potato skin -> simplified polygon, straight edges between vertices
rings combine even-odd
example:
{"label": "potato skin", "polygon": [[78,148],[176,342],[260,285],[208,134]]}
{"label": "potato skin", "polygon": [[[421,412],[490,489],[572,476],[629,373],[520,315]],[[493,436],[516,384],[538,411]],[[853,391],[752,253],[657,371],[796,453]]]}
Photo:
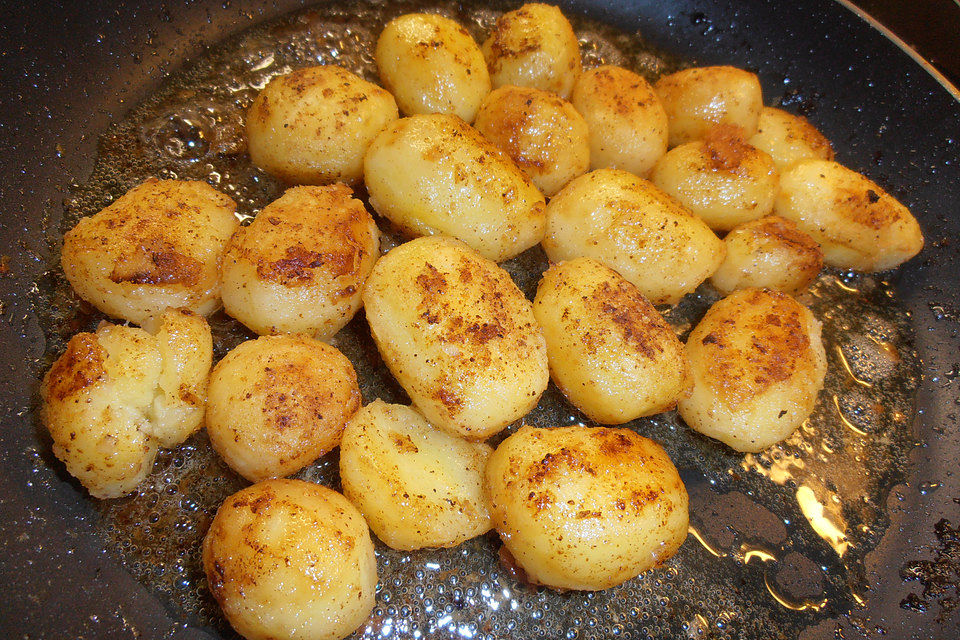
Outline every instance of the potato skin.
{"label": "potato skin", "polygon": [[646,177],[656,162],[667,150],[668,132],[667,113],[653,89],[643,77],[620,67],[606,65],[584,72],[576,83],[571,100],[577,111],[581,113],[587,122],[590,134],[592,169],[611,168],[623,169],[641,177]]}
{"label": "potato skin", "polygon": [[483,472],[492,448],[486,444],[465,440],[433,427],[412,407],[386,404],[378,400],[359,410],[347,424],[341,445],[340,470],[344,494],[362,513],[378,538],[393,549],[412,550],[427,547],[452,547],[488,531],[491,525],[483,490]]}
{"label": "potato skin", "polygon": [[551,93],[537,89],[516,87],[507,85],[495,90],[487,96],[481,105],[474,126],[481,134],[513,160],[546,196],[552,196],[571,180],[587,171],[590,163],[590,139],[587,125],[583,118],[569,102]]}
{"label": "potato skin", "polygon": [[387,24],[377,40],[375,58],[381,80],[386,88],[394,95],[402,113],[406,115],[439,113],[456,115],[471,123],[482,100],[492,88],[487,66],[479,47],[466,30],[454,21],[439,15],[414,13],[400,16]]}
{"label": "potato skin", "polygon": [[692,379],[685,351],[672,329],[635,287],[613,270],[590,258],[579,258],[551,266],[541,279],[533,306],[534,314],[544,331],[552,379],[572,403],[594,421],[605,424],[620,424],[669,409],[690,390]]}
{"label": "potato skin", "polygon": [[759,117],[763,106],[762,91],[759,80],[755,74],[730,66],[713,66],[687,69],[662,77],[653,86],[666,111],[669,122],[669,145],[673,147],[702,138],[713,127],[719,124],[727,124],[740,127],[745,138],[750,138],[757,132]]}
{"label": "potato skin", "polygon": [[793,295],[806,289],[818,275],[823,266],[823,254],[819,244],[790,221],[778,216],[772,215],[737,226],[724,239],[726,254],[724,261],[710,279],[711,284],[723,295],[728,295],[736,290],[754,287],[774,289]]}
{"label": "potato skin", "polygon": [[298,187],[287,190],[279,199],[266,206],[249,226],[239,229],[231,239],[223,259],[222,276],[222,294],[225,311],[259,334],[305,333],[322,340],[330,339],[353,317],[361,305],[361,290],[379,254],[379,233],[373,218],[344,184],[320,187]]}
{"label": "potato skin", "polygon": [[678,405],[680,415],[691,428],[724,443],[738,451],[759,452],[788,437],[813,411],[826,373],[826,358],[820,335],[820,324],[808,309],[784,293],[763,289],[745,289],[736,292],[714,304],[689,336],[686,345],[694,377],[694,388],[689,398],[681,400]]}
{"label": "potato skin", "polygon": [[338,66],[326,65],[301,69],[273,78],[259,94],[246,113],[246,131],[248,151],[254,164],[268,173],[290,184],[357,183],[362,177],[363,156],[369,144],[381,129],[399,117],[397,106],[392,95],[385,90]]}
{"label": "potato skin", "polygon": [[923,248],[924,240],[918,222],[907,208],[868,178],[835,162],[820,160],[804,160],[793,164],[781,177],[781,189],[774,206],[774,213],[792,221],[822,246],[825,264],[838,268],[869,272],[883,271],[897,266],[916,255]]}
{"label": "potato skin", "polygon": [[378,261],[363,293],[366,316],[379,351],[389,369],[417,407],[432,424],[454,434],[477,440],[484,440],[525,415],[536,405],[549,380],[546,348],[541,330],[534,317],[530,304],[505,271],[454,239],[443,237],[420,238],[398,246]]}
{"label": "potato skin", "polygon": [[551,200],[547,208],[547,232],[542,244],[551,262],[557,262],[583,256],[592,258],[612,268],[633,284],[654,304],[675,304],[713,273],[723,260],[725,248],[722,241],[698,218],[651,183],[622,170],[602,169],[584,175],[572,181]]}
{"label": "potato skin", "polygon": [[185,307],[202,315],[208,315],[220,307],[220,261],[228,239],[239,224],[235,216],[236,205],[231,199],[203,182],[149,179],[128,192],[97,214],[82,219],[65,235],[61,261],[66,277],[79,296],[109,316],[139,324],[170,307]]}
{"label": "potato skin", "polygon": [[677,200],[706,222],[714,230],[727,231],[742,223],[770,214],[779,188],[779,175],[773,160],[765,153],[744,142],[738,128],[727,125],[718,125],[707,133],[704,139],[680,145],[669,151],[658,161],[650,175],[650,181]]}
{"label": "potato skin", "polygon": [[383,131],[370,146],[365,161],[365,179],[371,203],[375,210],[411,236],[444,234],[456,237],[489,259],[499,262],[514,256],[539,242],[543,237],[545,221],[545,199],[524,173],[510,159],[475,130],[456,116],[433,114],[401,119]]}
{"label": "potato skin", "polygon": [[339,445],[346,422],[360,406],[361,398],[355,371],[350,361],[334,347],[302,335],[262,337],[242,343],[226,355],[213,369],[208,389],[207,430],[212,446],[233,470],[252,482],[290,475]]}
{"label": "potato skin", "polygon": [[203,541],[202,558],[208,586],[233,628],[247,640],[339,640],[349,635],[366,621],[375,604],[377,571],[373,545],[361,514],[341,495],[326,487],[298,480],[269,480],[252,485],[230,496],[219,509]]}
{"label": "potato skin", "polygon": [[569,98],[575,83],[582,70],[579,43],[570,23],[557,7],[538,3],[527,3],[518,9],[506,13],[498,18],[491,34],[483,44],[482,49],[494,88],[510,85],[534,88],[555,93],[563,98]]}
{"label": "potato skin", "polygon": [[818,130],[803,117],[770,107],[763,107],[760,113],[757,133],[748,140],[749,144],[769,154],[780,172],[784,171],[797,161],[809,159],[834,160],[834,152],[830,141]]}
{"label": "potato skin", "polygon": [[487,463],[486,478],[492,520],[505,546],[533,582],[560,589],[597,590],[613,587],[663,563],[684,543],[688,528],[688,496],[677,471],[660,446],[628,429],[580,426],[549,428],[523,427],[500,444]]}

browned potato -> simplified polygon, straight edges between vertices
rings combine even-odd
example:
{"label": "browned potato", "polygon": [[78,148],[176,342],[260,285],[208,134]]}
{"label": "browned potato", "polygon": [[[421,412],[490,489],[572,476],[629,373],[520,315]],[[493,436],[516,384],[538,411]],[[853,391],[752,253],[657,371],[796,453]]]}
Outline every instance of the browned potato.
{"label": "browned potato", "polygon": [[361,305],[361,290],[378,256],[379,234],[373,218],[345,185],[337,184],[323,187],[298,187],[287,190],[282,197],[266,206],[251,224],[237,231],[230,242],[223,260],[222,275],[222,294],[225,311],[259,334],[306,333],[322,340],[329,339],[352,318]]}
{"label": "browned potato", "polygon": [[364,291],[364,305],[371,332],[385,363],[419,410],[434,425],[455,434],[477,440],[484,440],[530,412],[547,386],[549,377],[545,342],[529,303],[507,272],[454,239],[443,237],[415,239],[394,249],[378,261]]}
{"label": "browned potato", "polygon": [[625,171],[604,169],[591,172],[572,181],[551,200],[547,208],[547,232],[542,244],[551,261],[556,262],[583,256],[592,258],[612,268],[633,284],[654,304],[675,304],[713,273],[722,261],[725,249],[722,241],[698,218],[651,183]]}
{"label": "browned potato", "polygon": [[673,464],[659,445],[625,428],[583,427],[533,428],[526,425],[501,443],[489,460],[485,473],[492,520],[505,546],[532,582],[559,589],[598,590],[616,586],[668,560],[686,540],[688,525],[688,495]]}
{"label": "browned potato", "polygon": [[711,283],[724,296],[736,290],[754,287],[774,289],[790,294],[796,294],[806,289],[818,275],[823,266],[823,254],[818,243],[797,228],[795,224],[781,217],[772,215],[735,227],[724,239],[726,254],[724,261],[710,279]]}
{"label": "browned potato", "polygon": [[822,246],[825,264],[840,268],[871,272],[893,268],[915,256],[923,248],[924,240],[918,222],[907,208],[868,178],[835,162],[822,160],[805,160],[794,163],[781,177],[781,190],[775,202],[774,213],[792,221]]}
{"label": "browned potato", "polygon": [[233,201],[203,182],[150,179],[132,189],[99,213],[82,219],[65,235],[61,261],[66,277],[79,296],[110,316],[139,324],[170,307],[183,307],[207,316],[220,306],[220,262],[226,243],[238,225]]}
{"label": "browned potato", "polygon": [[694,377],[693,394],[678,403],[679,414],[690,427],[739,451],[759,452],[788,437],[813,411],[826,371],[826,358],[820,335],[820,324],[808,310],[786,294],[764,289],[745,289],[734,293],[714,304],[689,336],[686,345]]}
{"label": "browned potato", "polygon": [[605,65],[590,70],[581,75],[575,86],[571,100],[575,108],[583,115],[589,127],[591,146],[591,169],[610,168],[622,169],[646,178],[656,161],[667,151],[668,129],[667,113],[653,89],[645,79],[629,70],[614,66]]}
{"label": "browned potato", "polygon": [[539,89],[504,86],[489,94],[482,103],[475,122],[475,128],[516,163],[546,196],[552,196],[571,180],[587,171],[590,163],[590,139],[587,125],[583,118],[569,102],[551,93]]}
{"label": "browned potato", "polygon": [[291,475],[339,445],[345,424],[360,406],[361,398],[355,371],[350,361],[334,347],[301,335],[287,336],[266,336],[240,344],[219,361],[211,373],[206,425],[212,446],[233,470],[252,482]]}
{"label": "browned potato", "polygon": [[770,213],[779,188],[779,175],[772,159],[765,153],[744,142],[739,129],[729,125],[718,125],[707,133],[703,140],[687,143],[674,148],[658,161],[649,177],[652,182],[704,220],[711,229],[727,231],[742,223],[762,217]]}
{"label": "browned potato", "polygon": [[829,140],[803,117],[791,114],[785,111],[770,107],[763,107],[760,113],[757,133],[748,140],[749,144],[769,154],[781,173],[798,160],[813,159],[834,160],[834,151]]}
{"label": "browned potato", "polygon": [[528,3],[517,9],[504,14],[497,20],[492,32],[483,45],[482,50],[490,73],[494,88],[510,85],[534,88],[555,93],[564,98],[569,98],[575,82],[582,69],[578,40],[568,20],[557,7],[538,3]]}
{"label": "browned potato", "polygon": [[747,139],[757,133],[759,117],[763,106],[761,85],[755,74],[731,66],[712,66],[686,69],[660,78],[655,84],[654,88],[666,111],[669,121],[669,143],[671,147],[703,138],[710,129],[719,124],[730,124],[740,128]]}
{"label": "browned potato", "polygon": [[348,636],[366,621],[374,606],[377,581],[377,570],[373,544],[362,516],[343,496],[326,487],[298,480],[268,480],[246,488],[229,497],[219,509],[204,539],[202,551],[203,565],[210,591],[233,628],[247,640],[340,640]]}
{"label": "browned potato", "polygon": [[541,280],[533,306],[534,314],[544,331],[552,379],[569,399],[592,420],[606,424],[620,424],[673,407],[690,389],[692,380],[685,352],[673,330],[634,286],[613,270],[588,257],[552,265]]}

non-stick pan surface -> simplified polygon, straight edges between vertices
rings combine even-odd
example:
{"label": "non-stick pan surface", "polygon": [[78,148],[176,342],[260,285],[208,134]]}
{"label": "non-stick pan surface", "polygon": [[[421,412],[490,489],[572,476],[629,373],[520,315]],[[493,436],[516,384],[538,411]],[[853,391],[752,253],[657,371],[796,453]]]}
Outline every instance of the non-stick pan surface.
{"label": "non-stick pan surface", "polygon": [[[56,267],[55,247],[48,246],[47,229],[58,228],[70,184],[87,178],[94,163],[98,135],[157,87],[164,75],[228,35],[297,7],[295,2],[131,2],[5,4],[0,32],[2,91],[0,95],[0,345],[0,418],[0,603],[0,636],[7,638],[215,638],[212,630],[191,628],[120,566],[95,534],[90,498],[56,471],[48,447],[38,435],[34,412],[44,339],[32,293],[46,271]],[[918,444],[884,505],[890,522],[879,545],[866,559],[864,604],[848,616],[822,620],[802,633],[802,637],[956,638],[960,633],[960,611],[951,607],[958,597],[960,502],[960,433],[955,415],[960,411],[960,291],[960,243],[960,105],[957,96],[883,34],[844,5],[827,0],[799,3],[756,0],[747,2],[566,2],[564,8],[640,34],[659,49],[702,63],[728,63],[758,71],[768,103],[779,99],[791,109],[809,112],[837,148],[840,161],[875,178],[917,213],[928,239],[923,253],[892,277],[898,297],[909,313],[923,372],[913,433]],[[913,574],[919,561],[939,560],[940,572]]]}

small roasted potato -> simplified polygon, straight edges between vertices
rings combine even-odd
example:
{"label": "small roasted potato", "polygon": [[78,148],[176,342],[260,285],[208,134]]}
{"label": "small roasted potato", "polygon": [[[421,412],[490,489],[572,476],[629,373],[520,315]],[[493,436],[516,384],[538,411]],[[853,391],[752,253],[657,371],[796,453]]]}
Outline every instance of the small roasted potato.
{"label": "small roasted potato", "polygon": [[692,379],[684,349],[670,326],[634,286],[613,270],[590,258],[579,258],[551,266],[541,279],[533,305],[534,314],[545,334],[551,377],[567,398],[593,421],[605,424],[620,424],[669,409],[690,390]]}
{"label": "small roasted potato", "polygon": [[363,157],[367,147],[380,130],[399,117],[397,106],[391,93],[338,66],[327,65],[304,68],[273,78],[258,95],[247,111],[246,124],[247,147],[253,164],[289,184],[324,184],[336,182],[357,183],[362,177]]}
{"label": "small roasted potato", "polygon": [[501,443],[490,458],[486,470],[486,487],[494,526],[510,554],[532,583],[560,589],[599,590],[615,586],[667,561],[686,540],[688,525],[688,494],[674,466],[660,445],[628,429],[578,426],[550,428],[523,427]]}
{"label": "small roasted potato", "polygon": [[494,88],[509,85],[534,88],[552,92],[564,98],[570,97],[574,84],[582,69],[578,40],[568,20],[557,7],[538,3],[528,3],[517,9],[506,13],[498,18],[490,35],[483,44],[482,49]]}
{"label": "small roasted potato", "polygon": [[345,424],[360,406],[361,398],[355,371],[349,360],[334,347],[302,335],[262,337],[242,343],[227,354],[214,368],[210,377],[206,423],[211,445],[233,470],[252,482],[293,474],[339,445]]}
{"label": "small roasted potato", "polygon": [[491,525],[483,490],[483,472],[492,448],[484,443],[472,442],[435,428],[411,407],[387,404],[378,400],[359,410],[348,423],[344,431],[340,455],[340,472],[344,495],[359,509],[378,538],[393,549],[412,550],[427,547],[452,547],[488,531]]}
{"label": "small roasted potato", "polygon": [[203,541],[202,560],[209,588],[232,627],[247,640],[342,640],[366,622],[375,604],[377,570],[373,544],[362,516],[343,496],[323,486],[298,480],[268,480],[248,487],[230,496],[218,510]]}
{"label": "small roasted potato", "polygon": [[362,203],[353,197],[350,189],[341,183],[322,187],[298,187],[287,190],[279,199],[267,205],[249,226],[239,229],[231,239],[224,256],[222,270],[222,297],[225,311],[259,334],[304,333],[325,341],[337,333],[355,314],[361,305],[361,290],[378,256],[379,235],[375,222]]}
{"label": "small roasted potato", "polygon": [[760,113],[757,133],[748,140],[749,144],[769,154],[780,172],[784,171],[794,163],[800,160],[811,159],[834,160],[834,152],[830,141],[818,130],[803,117],[770,107],[763,107]]}
{"label": "small roasted potato", "polygon": [[415,239],[390,251],[378,261],[364,291],[364,306],[371,333],[386,364],[416,406],[432,424],[454,434],[477,440],[484,440],[531,411],[548,385],[549,374],[543,334],[533,315],[531,305],[504,270],[455,239],[441,237]]}
{"label": "small roasted potato", "polygon": [[587,124],[571,103],[553,94],[539,89],[504,86],[489,94],[482,103],[474,125],[477,130],[514,161],[546,196],[552,196],[572,179],[586,172],[590,164],[590,138]]}
{"label": "small roasted potato", "polygon": [[698,218],[651,183],[625,171],[602,168],[572,181],[551,200],[547,208],[547,232],[542,245],[552,263],[579,257],[590,257],[612,268],[633,284],[654,304],[675,304],[712,274],[723,260],[725,248],[722,241]]}
{"label": "small roasted potato", "polygon": [[587,120],[590,136],[592,169],[610,168],[623,169],[641,177],[646,177],[656,162],[667,150],[668,132],[667,113],[650,84],[642,77],[631,71],[620,67],[606,65],[589,70],[582,74],[575,85],[571,100],[575,108]]}
{"label": "small roasted potato", "polygon": [[686,346],[694,378],[693,394],[678,403],[679,415],[694,430],[721,441],[737,451],[759,452],[788,437],[813,411],[826,373],[826,358],[820,335],[820,324],[808,309],[784,293],[763,289],[745,289],[736,292],[714,304],[690,334]]}
{"label": "small roasted potato", "polygon": [[97,214],[82,219],[65,235],[61,261],[66,277],[79,296],[109,316],[139,324],[170,307],[184,307],[202,315],[208,315],[220,307],[220,261],[227,242],[239,223],[235,216],[236,206],[232,200],[203,182],[149,179],[128,192]]}
{"label": "small roasted potato", "polygon": [[765,153],[744,142],[738,128],[727,125],[719,125],[709,131],[703,139],[678,146],[668,152],[658,161],[650,175],[651,182],[677,200],[706,222],[714,230],[727,231],[742,223],[757,219],[770,213],[779,188],[779,175],[772,159]]}
{"label": "small roasted potato", "polygon": [[386,88],[394,95],[402,113],[406,115],[440,113],[457,115],[467,122],[472,122],[480,103],[492,87],[486,63],[479,47],[467,31],[453,20],[438,15],[415,13],[399,16],[386,25],[376,42],[375,59],[381,80]]}
{"label": "small roasted potato", "polygon": [[761,87],[757,75],[731,66],[713,66],[686,69],[660,78],[653,86],[666,111],[669,122],[669,145],[673,147],[703,138],[712,127],[721,124],[738,126],[746,139],[757,133],[759,117],[763,104]]}
{"label": "small roasted potato", "polygon": [[737,226],[725,236],[726,258],[709,280],[722,295],[728,295],[735,290],[749,288],[766,288],[778,290],[790,294],[796,294],[806,289],[818,275],[823,266],[823,254],[819,244],[790,221],[778,216],[772,215]]}
{"label": "small roasted potato", "polygon": [[774,213],[792,221],[821,245],[825,263],[830,266],[868,272],[882,271],[896,267],[919,253],[925,243],[917,220],[905,206],[868,178],[833,161],[805,160],[793,164],[781,177],[781,189],[774,206]]}
{"label": "small roasted potato", "polygon": [[538,243],[543,237],[545,221],[545,200],[543,195],[523,172],[504,154],[478,132],[456,116],[436,114],[401,119],[382,132],[370,146],[365,161],[365,180],[371,204],[375,210],[411,236],[443,234],[458,238],[487,258],[499,262],[514,256]]}

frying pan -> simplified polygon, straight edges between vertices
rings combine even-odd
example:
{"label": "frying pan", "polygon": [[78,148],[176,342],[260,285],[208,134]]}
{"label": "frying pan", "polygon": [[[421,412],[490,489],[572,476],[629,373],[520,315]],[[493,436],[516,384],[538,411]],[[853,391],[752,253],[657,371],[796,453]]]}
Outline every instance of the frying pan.
{"label": "frying pan", "polygon": [[[0,636],[7,638],[215,638],[215,629],[193,627],[121,567],[94,532],[95,511],[81,489],[57,472],[35,423],[36,391],[45,344],[31,292],[57,262],[45,230],[58,227],[69,185],[89,176],[96,154],[97,136],[158,86],[164,75],[226,36],[297,7],[288,0],[215,2],[130,0],[87,4],[38,2],[28,8],[5,2],[0,40],[2,92],[0,96],[0,257],[0,345],[0,544]],[[922,368],[915,419],[908,425],[917,442],[884,504],[889,522],[878,546],[866,558],[864,603],[849,615],[817,619],[800,637],[956,638],[960,616],[943,597],[957,598],[958,538],[951,528],[960,525],[960,434],[957,423],[960,349],[960,243],[960,156],[960,105],[956,91],[896,41],[845,3],[827,0],[799,3],[758,0],[739,2],[562,1],[566,13],[591,17],[640,34],[652,45],[703,64],[728,63],[758,71],[768,103],[779,99],[793,109],[815,114],[817,125],[836,145],[840,161],[875,178],[916,213],[928,237],[924,253],[892,276],[896,294],[908,312]],[[941,560],[941,582],[908,581],[916,561]],[[627,626],[624,636],[643,637],[643,629]],[[765,637],[780,637],[778,629],[768,629]]]}

